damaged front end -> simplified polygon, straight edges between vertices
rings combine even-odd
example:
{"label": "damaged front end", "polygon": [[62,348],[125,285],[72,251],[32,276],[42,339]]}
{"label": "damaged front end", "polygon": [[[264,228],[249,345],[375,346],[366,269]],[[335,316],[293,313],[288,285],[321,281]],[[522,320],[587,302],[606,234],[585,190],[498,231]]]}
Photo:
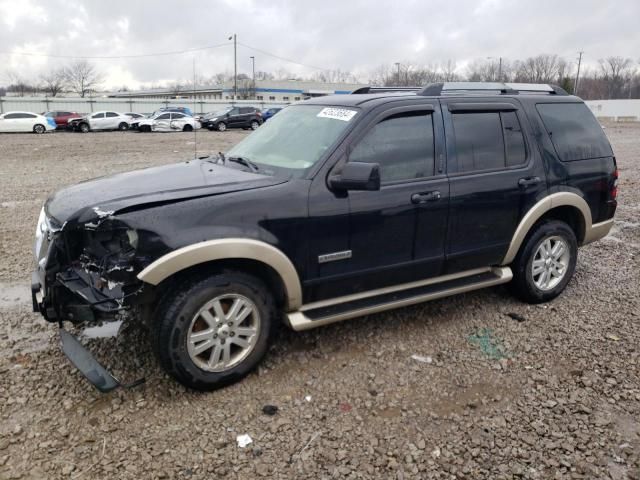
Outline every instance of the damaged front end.
{"label": "damaged front end", "polygon": [[139,233],[109,211],[103,211],[96,207],[59,226],[53,218],[47,216],[45,207],[41,213],[37,228],[35,250],[37,268],[32,276],[33,310],[40,312],[48,321],[59,322],[66,320],[75,323],[90,323],[115,319],[133,306],[139,304],[143,297],[143,284],[135,276],[148,262],[148,258],[138,253]]}

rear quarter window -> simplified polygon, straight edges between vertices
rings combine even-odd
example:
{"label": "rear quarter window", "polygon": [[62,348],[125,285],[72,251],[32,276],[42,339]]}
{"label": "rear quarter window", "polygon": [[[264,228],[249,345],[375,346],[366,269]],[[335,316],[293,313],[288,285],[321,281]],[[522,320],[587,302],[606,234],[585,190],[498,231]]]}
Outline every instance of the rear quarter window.
{"label": "rear quarter window", "polygon": [[582,103],[550,103],[548,104],[537,104],[536,107],[561,161],[574,161],[605,157],[613,155],[610,145],[601,126],[587,106]]}

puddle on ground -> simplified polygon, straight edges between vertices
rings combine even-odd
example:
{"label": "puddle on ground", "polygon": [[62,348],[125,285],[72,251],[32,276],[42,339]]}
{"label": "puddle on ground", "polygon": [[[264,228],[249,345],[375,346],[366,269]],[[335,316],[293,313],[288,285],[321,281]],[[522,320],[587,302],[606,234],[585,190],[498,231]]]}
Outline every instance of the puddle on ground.
{"label": "puddle on ground", "polygon": [[6,309],[19,306],[31,305],[32,300],[29,286],[25,283],[4,283],[0,282],[0,309]]}

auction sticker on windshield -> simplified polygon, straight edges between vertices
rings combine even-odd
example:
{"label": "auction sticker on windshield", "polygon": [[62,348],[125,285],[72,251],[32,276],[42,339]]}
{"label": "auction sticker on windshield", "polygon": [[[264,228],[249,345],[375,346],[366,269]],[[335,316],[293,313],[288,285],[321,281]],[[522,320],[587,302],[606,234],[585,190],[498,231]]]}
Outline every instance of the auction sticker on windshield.
{"label": "auction sticker on windshield", "polygon": [[357,111],[353,110],[346,109],[340,108],[323,108],[317,115],[317,117],[334,119],[343,121],[348,122],[356,115]]}

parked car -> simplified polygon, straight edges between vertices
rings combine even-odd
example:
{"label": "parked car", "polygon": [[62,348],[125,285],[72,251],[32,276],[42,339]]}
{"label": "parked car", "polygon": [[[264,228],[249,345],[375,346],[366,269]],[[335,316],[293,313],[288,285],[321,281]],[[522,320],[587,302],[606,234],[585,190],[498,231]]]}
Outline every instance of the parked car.
{"label": "parked car", "polygon": [[156,115],[155,117],[138,120],[132,124],[132,128],[136,128],[142,132],[147,132],[156,131],[160,132],[179,131],[192,131],[195,129],[200,129],[201,127],[200,123],[194,118],[183,113],[173,112],[164,112]]}
{"label": "parked car", "polygon": [[143,114],[130,112],[128,112],[123,114],[131,118],[131,122],[129,125],[129,129],[137,129],[137,123],[139,120],[147,118],[147,116]]}
{"label": "parked car", "polygon": [[[582,100],[550,85],[460,83],[433,84],[418,92],[353,94],[321,97],[287,107],[225,154],[105,177],[68,187],[47,198],[36,228],[36,270],[32,277],[33,306],[57,328],[65,321],[90,323],[128,316],[132,321],[148,319],[152,346],[166,372],[188,387],[207,391],[237,381],[253,369],[264,356],[281,322],[297,331],[507,282],[514,293],[526,303],[548,302],[562,293],[573,275],[579,247],[604,237],[611,229],[616,208],[618,170],[610,144],[595,117]],[[70,334],[60,328],[65,354],[104,392],[119,384]]]}
{"label": "parked car", "polygon": [[32,132],[37,134],[41,134],[51,130],[55,130],[56,126],[55,122],[52,118],[29,112],[12,111],[0,115],[0,132],[6,133],[9,132]]}
{"label": "parked car", "polygon": [[76,112],[64,111],[51,111],[43,114],[46,117],[55,119],[54,120],[57,128],[61,128],[64,129],[68,128],[70,119],[81,118],[83,115]]}
{"label": "parked car", "polygon": [[154,116],[160,113],[165,112],[174,112],[181,113],[185,114],[189,116],[193,116],[193,113],[191,109],[187,107],[163,107],[153,112],[151,116]]}
{"label": "parked car", "polygon": [[210,130],[224,131],[229,128],[239,128],[256,130],[263,122],[263,119],[260,110],[254,107],[229,107],[223,110],[206,115],[201,121],[202,125]]}
{"label": "parked car", "polygon": [[262,112],[262,117],[265,122],[275,115],[277,113],[283,109],[279,107],[272,107]]}
{"label": "parked car", "polygon": [[84,133],[88,133],[89,131],[106,130],[118,130],[125,131],[129,129],[129,126],[132,121],[131,117],[121,113],[110,111],[102,111],[89,114],[79,119],[73,119],[69,120],[69,124],[72,129]]}

